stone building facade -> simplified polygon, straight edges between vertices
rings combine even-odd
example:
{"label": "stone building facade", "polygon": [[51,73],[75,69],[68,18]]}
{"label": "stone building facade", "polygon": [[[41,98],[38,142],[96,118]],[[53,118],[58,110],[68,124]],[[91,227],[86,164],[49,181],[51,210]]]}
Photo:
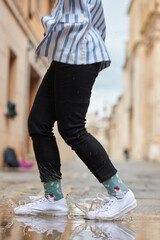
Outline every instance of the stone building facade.
{"label": "stone building facade", "polygon": [[126,61],[124,67],[124,91],[113,111],[110,121],[109,134],[109,150],[111,158],[118,160],[124,159],[124,154],[123,156],[124,149],[128,149],[132,160],[153,160],[160,161],[160,69],[159,65],[160,57],[160,0],[132,0],[128,12],[130,19],[130,25],[129,40],[126,47]]}
{"label": "stone building facade", "polygon": [[[33,159],[33,153],[31,140],[28,135],[27,122],[28,115],[38,88],[44,74],[48,66],[48,61],[44,58],[38,58],[35,54],[35,49],[37,45],[43,38],[43,30],[40,19],[42,15],[49,14],[53,4],[50,0],[1,0],[0,3],[0,75],[0,165],[2,165],[3,156],[3,152],[6,147],[11,147],[15,149],[18,158],[29,158]],[[73,158],[73,154],[69,148],[64,143],[58,135],[58,140],[64,159],[69,159]],[[15,105],[15,111],[17,115],[13,117],[9,115],[14,112],[12,107]]]}
{"label": "stone building facade", "polygon": [[108,127],[109,121],[108,123],[108,118],[104,117],[98,117],[100,116],[96,113],[88,113],[87,116],[87,121],[86,125],[87,131],[93,135],[102,145],[105,149],[106,150],[108,151],[108,135],[107,130],[108,132]]}

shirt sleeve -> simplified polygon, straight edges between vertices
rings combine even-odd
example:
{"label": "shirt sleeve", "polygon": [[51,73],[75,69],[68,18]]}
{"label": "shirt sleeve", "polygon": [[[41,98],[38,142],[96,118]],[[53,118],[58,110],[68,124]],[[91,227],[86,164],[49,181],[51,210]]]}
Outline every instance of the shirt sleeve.
{"label": "shirt sleeve", "polygon": [[[95,1],[94,2],[95,5],[91,5],[93,4],[90,5],[90,10],[92,25],[96,31],[98,31],[99,34],[103,40],[104,41],[105,41],[106,35],[106,23],[104,13],[103,4],[102,6],[102,1],[100,0],[99,2]],[[93,2],[91,1],[90,1],[91,3]],[[98,6],[95,6],[97,5],[98,3]]]}
{"label": "shirt sleeve", "polygon": [[41,20],[44,30],[44,34],[47,35],[49,31],[53,29],[53,28],[60,19],[61,19],[62,15],[62,9],[64,4],[64,0],[57,0],[53,9],[52,8],[52,12],[51,15],[46,15],[42,16]]}

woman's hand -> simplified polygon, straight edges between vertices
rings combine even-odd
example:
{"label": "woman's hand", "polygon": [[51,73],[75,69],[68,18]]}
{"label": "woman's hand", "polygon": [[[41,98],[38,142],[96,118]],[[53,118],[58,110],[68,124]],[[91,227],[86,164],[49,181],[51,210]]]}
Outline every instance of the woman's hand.
{"label": "woman's hand", "polygon": [[51,7],[53,10],[56,0],[50,0],[51,2]]}
{"label": "woman's hand", "polygon": [[51,1],[54,7],[54,5],[56,0],[51,0]]}

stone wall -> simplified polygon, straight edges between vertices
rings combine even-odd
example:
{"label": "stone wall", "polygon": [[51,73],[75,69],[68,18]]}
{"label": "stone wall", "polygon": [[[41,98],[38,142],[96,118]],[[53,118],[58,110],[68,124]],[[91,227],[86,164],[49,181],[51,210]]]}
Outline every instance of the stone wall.
{"label": "stone wall", "polygon": [[[114,149],[118,149],[116,155],[120,156],[118,152],[123,152],[124,147],[128,149],[133,160],[155,160],[160,161],[160,106],[160,70],[159,66],[160,56],[160,0],[132,0],[128,13],[130,18],[130,25],[129,40],[126,47],[126,61],[124,67],[124,82],[123,101],[119,101],[110,119],[110,142],[111,156],[115,157]],[[120,132],[116,128],[120,129],[121,125],[120,135],[125,137],[123,137],[117,140],[117,136]],[[119,127],[112,129],[113,122]]]}
{"label": "stone wall", "polygon": [[[33,150],[31,140],[28,135],[27,122],[28,115],[32,105],[35,95],[43,77],[48,67],[48,61],[44,58],[37,58],[35,54],[35,49],[38,44],[43,38],[43,30],[40,19],[42,15],[49,14],[49,9],[51,9],[51,0],[40,1],[33,0],[29,1],[23,0],[0,0],[0,70],[0,145],[0,167],[3,163],[3,152],[6,147],[10,147],[14,148],[19,159],[21,158],[30,159],[34,159]],[[58,135],[58,140],[62,154],[62,158],[65,160],[72,160],[74,156],[70,148],[66,146]],[[9,100],[14,103],[16,107],[16,111],[17,115],[13,118],[8,118],[6,115],[8,111],[7,102]],[[40,5],[36,5],[40,2]]]}

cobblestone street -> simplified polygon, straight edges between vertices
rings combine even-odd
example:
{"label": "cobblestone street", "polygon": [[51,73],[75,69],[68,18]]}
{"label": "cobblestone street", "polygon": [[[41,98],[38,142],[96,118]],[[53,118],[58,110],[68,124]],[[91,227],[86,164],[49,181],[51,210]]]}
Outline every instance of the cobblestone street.
{"label": "cobblestone street", "polygon": [[[138,206],[135,210],[123,217],[121,221],[125,227],[129,228],[136,234],[136,238],[121,238],[124,239],[151,239],[151,237],[158,240],[160,235],[160,178],[159,180],[160,172],[160,164],[147,162],[127,162],[123,163],[114,163],[119,171],[119,175],[123,180],[134,192],[138,202]],[[14,215],[12,210],[13,202],[17,203],[20,201],[26,200],[29,195],[43,195],[43,190],[42,185],[39,180],[39,176],[36,167],[32,170],[20,169],[9,169],[5,168],[1,170],[0,175],[1,182],[0,183],[0,204],[1,214],[0,218],[1,224],[1,232],[3,232],[7,225],[7,232],[10,229],[10,238],[6,239],[16,239],[12,231],[8,226],[12,225],[12,229],[15,229],[17,225],[14,220]],[[97,181],[87,169],[78,159],[78,161],[62,164],[62,168],[63,178],[62,185],[65,196],[66,194],[70,194],[74,200],[86,203],[89,203],[96,195],[99,192],[106,194],[106,190]],[[83,217],[83,213],[71,204],[70,205],[68,199],[68,203],[70,206],[70,214],[66,229],[59,239],[95,239],[89,235],[89,230],[83,229],[83,234],[81,233],[81,238],[74,238],[73,230],[80,227],[82,225],[87,224]],[[28,239],[34,239],[33,237],[28,235]],[[99,238],[97,239],[110,239],[108,238]],[[76,233],[77,237],[80,233]],[[39,240],[43,238],[35,238]],[[51,239],[57,239],[52,237]]]}

